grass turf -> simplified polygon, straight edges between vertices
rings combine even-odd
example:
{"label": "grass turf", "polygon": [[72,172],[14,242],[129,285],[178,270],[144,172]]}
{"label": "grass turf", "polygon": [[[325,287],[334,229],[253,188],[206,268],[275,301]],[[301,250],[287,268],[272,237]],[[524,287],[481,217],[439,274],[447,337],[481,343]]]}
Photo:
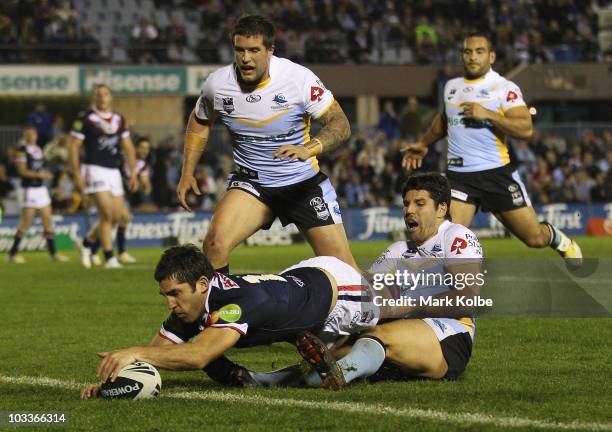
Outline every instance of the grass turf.
{"label": "grass turf", "polygon": [[[391,413],[375,414],[366,408],[361,413],[358,404],[370,406],[379,404],[399,411],[411,409],[434,410],[452,414],[468,413],[568,423],[575,421],[605,423],[612,429],[610,341],[612,337],[612,318],[481,318],[478,324],[473,356],[467,371],[458,382],[413,381],[370,384],[358,383],[337,394],[314,389],[258,389],[245,391],[223,388],[211,382],[200,372],[162,372],[164,383],[162,397],[151,401],[79,401],[77,390],[0,381],[0,411],[66,411],[70,413],[70,428],[76,430],[194,430],[212,427],[245,430],[405,430],[437,430],[450,427],[459,430],[484,430],[505,429],[500,422],[482,424],[436,419],[417,413],[404,416]],[[163,303],[151,274],[161,249],[132,249],[139,263],[117,271],[98,269],[86,270],[79,266],[75,252],[71,263],[53,263],[42,253],[25,254],[29,264],[19,265],[0,264],[3,324],[0,330],[0,375],[7,377],[37,376],[81,383],[95,381],[96,352],[122,347],[148,343],[167,313]],[[277,271],[312,254],[306,244],[284,247],[238,248],[232,256],[232,270],[236,272]],[[231,351],[230,357],[255,369],[266,370],[296,362],[297,356],[289,345],[277,344],[273,346]],[[555,258],[555,252],[530,250],[515,240],[490,240],[482,242],[485,253],[490,258]],[[612,240],[582,237],[580,243],[586,256],[612,259]],[[351,248],[360,263],[370,261],[388,245],[384,242],[355,242]],[[180,399],[176,394],[182,390],[210,396],[208,400]],[[249,397],[243,401],[221,401],[226,394]],[[337,409],[336,402],[345,402],[357,410]],[[314,401],[314,407],[299,405],[305,401]],[[515,429],[529,429],[537,426],[529,424]]]}

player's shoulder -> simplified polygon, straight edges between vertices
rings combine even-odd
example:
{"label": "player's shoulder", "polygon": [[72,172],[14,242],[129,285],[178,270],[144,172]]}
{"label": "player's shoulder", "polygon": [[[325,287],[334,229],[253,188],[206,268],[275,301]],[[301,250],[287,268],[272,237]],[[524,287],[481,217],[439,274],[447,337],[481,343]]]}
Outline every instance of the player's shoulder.
{"label": "player's shoulder", "polygon": [[399,241],[392,244],[387,248],[385,252],[386,258],[401,258],[404,253],[408,250],[408,247],[406,241]]}
{"label": "player's shoulder", "polygon": [[456,77],[450,79],[446,82],[444,87],[445,91],[455,89],[460,87],[465,84],[464,83],[463,77]]}
{"label": "player's shoulder", "polygon": [[203,87],[207,87],[213,89],[223,83],[227,83],[232,77],[234,73],[234,64],[228,64],[230,65],[223,66],[209,73],[204,80]]}
{"label": "player's shoulder", "polygon": [[297,84],[301,84],[306,81],[311,81],[314,74],[310,69],[304,66],[285,58],[273,56],[270,65],[271,75],[277,75],[282,77],[283,79],[295,82]]}
{"label": "player's shoulder", "polygon": [[444,229],[444,234],[446,237],[467,236],[477,239],[476,234],[464,225],[448,222]]}

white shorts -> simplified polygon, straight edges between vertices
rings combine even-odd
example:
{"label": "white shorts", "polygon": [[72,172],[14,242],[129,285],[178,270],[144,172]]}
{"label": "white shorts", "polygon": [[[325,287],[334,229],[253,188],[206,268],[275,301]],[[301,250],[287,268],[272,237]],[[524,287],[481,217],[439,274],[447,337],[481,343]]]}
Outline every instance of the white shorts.
{"label": "white shorts", "polygon": [[452,318],[424,318],[423,321],[431,327],[439,341],[441,341],[452,335],[463,333],[469,333],[473,341],[474,335],[475,325],[473,320],[469,318],[456,319]]}
{"label": "white shorts", "polygon": [[283,271],[284,272],[295,268],[308,267],[313,267],[325,270],[335,278],[338,290],[338,298],[335,306],[328,316],[321,332],[320,337],[327,342],[335,337],[357,333],[373,328],[377,323],[380,315],[379,310],[372,302],[373,295],[372,290],[360,273],[354,268],[335,257],[322,256],[305,260]]}
{"label": "white shorts", "polygon": [[109,168],[95,165],[83,164],[81,167],[81,174],[85,184],[84,194],[91,194],[106,191],[110,192],[112,196],[123,196],[124,192],[120,170],[117,168]]}
{"label": "white shorts", "polygon": [[22,190],[20,204],[22,208],[27,208],[40,209],[45,207],[51,204],[51,201],[48,190],[46,186],[41,186],[37,187],[24,187]]}

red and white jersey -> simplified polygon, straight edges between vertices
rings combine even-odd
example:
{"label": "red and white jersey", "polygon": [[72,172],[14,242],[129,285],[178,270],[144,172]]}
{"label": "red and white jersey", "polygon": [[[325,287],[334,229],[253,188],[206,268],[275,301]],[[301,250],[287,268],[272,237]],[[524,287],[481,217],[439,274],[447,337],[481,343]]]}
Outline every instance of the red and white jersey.
{"label": "red and white jersey", "polygon": [[247,92],[240,87],[234,65],[229,65],[212,72],[205,81],[195,108],[195,115],[201,120],[213,120],[217,118],[229,129],[233,143],[233,156],[239,171],[263,186],[278,187],[297,183],[312,177],[319,171],[318,163],[315,157],[305,161],[296,161],[274,159],[273,155],[280,146],[287,145],[303,146],[310,141],[310,119],[319,117],[327,111],[334,101],[333,95],[312,71],[287,59],[272,56],[269,69],[270,78],[259,84],[254,90]]}
{"label": "red and white jersey", "polygon": [[513,108],[525,105],[520,88],[514,83],[506,79],[493,70],[489,70],[485,75],[477,79],[472,80],[462,77],[449,80],[446,84],[444,90],[444,100],[448,139],[448,170],[462,172],[472,172],[492,169],[504,166],[510,163],[510,157],[504,135],[494,127],[490,121],[483,121],[464,118],[462,104],[466,102],[478,103],[487,109],[503,115],[507,111]]}

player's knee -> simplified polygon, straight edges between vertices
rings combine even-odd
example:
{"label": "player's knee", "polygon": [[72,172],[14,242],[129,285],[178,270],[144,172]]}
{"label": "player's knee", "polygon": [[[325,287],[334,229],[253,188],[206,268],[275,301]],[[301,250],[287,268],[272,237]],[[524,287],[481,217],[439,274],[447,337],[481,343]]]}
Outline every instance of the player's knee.
{"label": "player's knee", "polygon": [[210,259],[212,256],[216,257],[220,255],[224,255],[229,253],[231,246],[226,237],[222,235],[215,230],[210,230],[204,239],[203,244],[203,249],[206,254]]}

